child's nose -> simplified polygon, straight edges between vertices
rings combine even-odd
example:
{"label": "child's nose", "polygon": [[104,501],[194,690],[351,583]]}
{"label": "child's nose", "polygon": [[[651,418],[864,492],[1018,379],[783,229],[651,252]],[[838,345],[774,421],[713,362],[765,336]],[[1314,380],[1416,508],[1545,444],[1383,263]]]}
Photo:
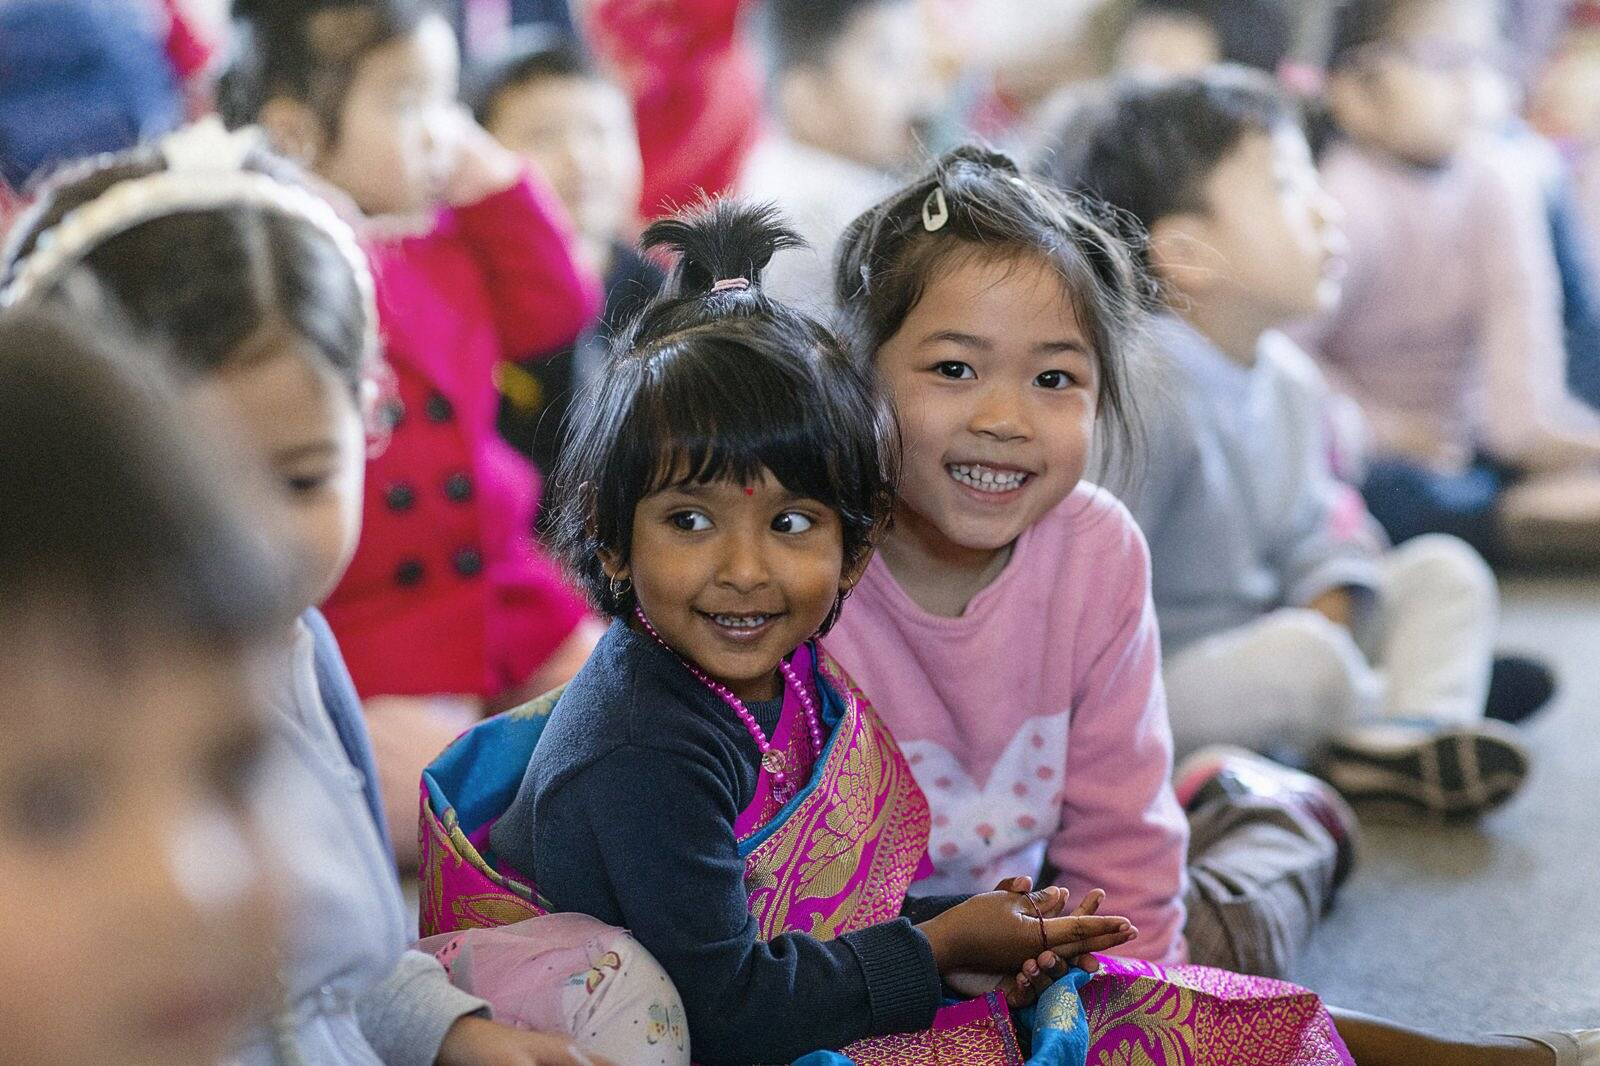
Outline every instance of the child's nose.
{"label": "child's nose", "polygon": [[722,583],[742,592],[750,591],[765,584],[770,576],[765,553],[758,538],[737,535],[729,538],[721,563],[719,578]]}
{"label": "child's nose", "polygon": [[1003,441],[1026,439],[1030,434],[1030,428],[1023,410],[1022,399],[1017,388],[996,384],[985,390],[980,397],[968,427],[976,434]]}

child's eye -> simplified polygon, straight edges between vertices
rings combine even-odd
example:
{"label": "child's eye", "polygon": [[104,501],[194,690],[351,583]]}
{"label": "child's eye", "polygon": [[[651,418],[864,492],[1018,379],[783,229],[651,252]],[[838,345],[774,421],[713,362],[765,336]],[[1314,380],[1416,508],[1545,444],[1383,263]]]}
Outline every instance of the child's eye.
{"label": "child's eye", "polygon": [[943,377],[954,380],[974,379],[976,375],[972,367],[964,362],[956,361],[943,361],[933,367],[934,372]]}
{"label": "child's eye", "polygon": [[1052,390],[1063,390],[1069,388],[1077,382],[1074,376],[1063,370],[1050,370],[1039,374],[1035,379],[1035,384],[1042,388]]}
{"label": "child's eye", "polygon": [[696,511],[681,511],[669,516],[668,520],[675,528],[687,532],[699,532],[709,530],[711,526],[710,518],[703,513]]}
{"label": "child's eye", "polygon": [[286,484],[291,493],[295,495],[306,495],[316,492],[325,486],[328,480],[327,475],[306,475],[287,478]]}
{"label": "child's eye", "polygon": [[803,533],[811,529],[814,525],[812,518],[802,513],[794,511],[786,511],[775,517],[772,524],[772,528],[775,532],[794,534]]}

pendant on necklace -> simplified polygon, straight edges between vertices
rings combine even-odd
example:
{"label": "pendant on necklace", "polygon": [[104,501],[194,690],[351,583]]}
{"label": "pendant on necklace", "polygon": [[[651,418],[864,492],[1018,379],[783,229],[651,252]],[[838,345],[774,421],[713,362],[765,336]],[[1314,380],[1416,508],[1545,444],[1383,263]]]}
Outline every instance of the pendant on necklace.
{"label": "pendant on necklace", "polygon": [[761,762],[763,769],[772,774],[784,772],[786,765],[786,759],[781,751],[774,749],[769,749],[763,756]]}

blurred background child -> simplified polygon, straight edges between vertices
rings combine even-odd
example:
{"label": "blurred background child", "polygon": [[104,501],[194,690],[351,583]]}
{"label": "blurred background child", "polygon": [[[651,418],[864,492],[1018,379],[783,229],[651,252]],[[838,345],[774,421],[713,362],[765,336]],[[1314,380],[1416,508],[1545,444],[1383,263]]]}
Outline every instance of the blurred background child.
{"label": "blurred background child", "polygon": [[809,246],[775,263],[766,283],[773,298],[820,313],[832,307],[832,267],[835,245],[849,223],[892,189],[897,171],[916,164],[924,149],[922,133],[939,105],[938,89],[929,63],[927,27],[917,0],[768,0],[760,10],[758,29],[767,60],[768,125],[747,161],[737,186],[741,196],[777,203]]}
{"label": "blurred background child", "polygon": [[1486,28],[1498,29],[1491,0],[1356,0],[1338,11],[1331,48],[1328,103],[1338,135],[1321,165],[1327,189],[1346,210],[1349,270],[1338,309],[1300,333],[1337,390],[1358,400],[1370,424],[1372,461],[1362,489],[1374,515],[1397,543],[1426,532],[1452,532],[1490,558],[1592,558],[1600,523],[1600,416],[1566,391],[1561,298],[1545,204],[1508,176],[1477,138]]}
{"label": "blurred background child", "polygon": [[575,226],[575,256],[592,272],[604,278],[605,301],[598,325],[563,352],[526,364],[500,363],[498,382],[503,399],[499,424],[501,434],[545,471],[554,470],[564,421],[573,395],[601,363],[611,335],[659,291],[664,273],[634,249],[643,162],[628,98],[590,62],[575,39],[538,30],[527,45],[497,60],[480,79],[475,109],[480,122],[503,145],[527,158],[550,182]]}
{"label": "blurred background child", "polygon": [[1542,132],[1554,139],[1572,168],[1590,249],[1600,249],[1600,3],[1584,0],[1575,6],[1550,63],[1536,82],[1531,105],[1532,119]]}
{"label": "blurred background child", "polygon": [[[1429,814],[1474,816],[1513,795],[1527,771],[1527,752],[1509,730],[1484,720],[1498,608],[1495,580],[1481,557],[1459,539],[1432,534],[1387,551],[1358,498],[1331,470],[1325,387],[1314,365],[1277,330],[1286,322],[1330,308],[1338,298],[1342,244],[1335,207],[1322,190],[1296,111],[1269,78],[1237,68],[1219,68],[1203,75],[1150,85],[1128,84],[1061,137],[1063,181],[1126,212],[1149,232],[1144,259],[1160,292],[1138,369],[1145,375],[1147,453],[1131,479],[1130,505],[1151,546],[1154,602],[1161,625],[1169,705],[1178,752],[1204,762],[1203,745],[1233,743],[1303,761],[1326,756],[1323,772],[1351,798],[1392,801]],[[1501,708],[1506,716],[1523,717],[1529,707]]]}
{"label": "blurred background child", "polygon": [[184,118],[180,77],[167,51],[151,0],[13,0],[0,6],[0,232],[5,228],[32,176],[82,156],[122,149],[175,128]]}
{"label": "blurred background child", "polygon": [[577,670],[602,630],[532,539],[538,486],[533,470],[496,433],[495,365],[550,353],[572,342],[598,308],[598,291],[590,275],[573,261],[565,212],[523,160],[494,141],[457,104],[457,51],[449,25],[429,0],[236,3],[250,31],[225,89],[232,122],[260,121],[276,146],[348,196],[370,221],[363,227],[375,263],[386,358],[395,375],[392,436],[367,473],[362,544],[324,606],[367,707],[402,865],[414,862],[416,787],[422,767],[488,704],[504,703],[562,682]]}
{"label": "blurred background child", "polygon": [[257,658],[291,618],[282,561],[223,495],[221,478],[177,431],[185,420],[172,403],[79,332],[37,315],[9,313],[0,324],[0,520],[0,684],[0,759],[12,818],[0,842],[0,884],[9,899],[3,926],[10,947],[0,965],[0,1010],[9,1060],[47,1066],[116,1061],[134,1066],[218,1066],[246,1026],[275,1009],[278,929],[271,883],[272,860],[258,815],[268,748],[256,681]]}
{"label": "blurred background child", "polygon": [[1277,76],[1295,49],[1299,19],[1288,0],[1138,0],[1132,6],[1115,51],[1114,68],[1121,72],[1194,74],[1219,63],[1241,64]]}

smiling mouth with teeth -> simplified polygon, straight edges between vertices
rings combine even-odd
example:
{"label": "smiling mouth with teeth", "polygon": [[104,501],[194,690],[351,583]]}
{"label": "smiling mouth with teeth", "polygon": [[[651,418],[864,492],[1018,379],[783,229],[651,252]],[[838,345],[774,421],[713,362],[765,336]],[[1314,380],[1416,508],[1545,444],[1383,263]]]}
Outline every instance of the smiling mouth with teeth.
{"label": "smiling mouth with teeth", "polygon": [[776,616],[769,614],[741,615],[706,613],[706,616],[720,626],[732,629],[755,629],[765,624]]}
{"label": "smiling mouth with teeth", "polygon": [[1000,493],[1014,490],[1022,486],[1031,475],[1025,471],[1015,470],[1002,470],[980,464],[949,464],[946,469],[951,478],[958,483],[981,492]]}

